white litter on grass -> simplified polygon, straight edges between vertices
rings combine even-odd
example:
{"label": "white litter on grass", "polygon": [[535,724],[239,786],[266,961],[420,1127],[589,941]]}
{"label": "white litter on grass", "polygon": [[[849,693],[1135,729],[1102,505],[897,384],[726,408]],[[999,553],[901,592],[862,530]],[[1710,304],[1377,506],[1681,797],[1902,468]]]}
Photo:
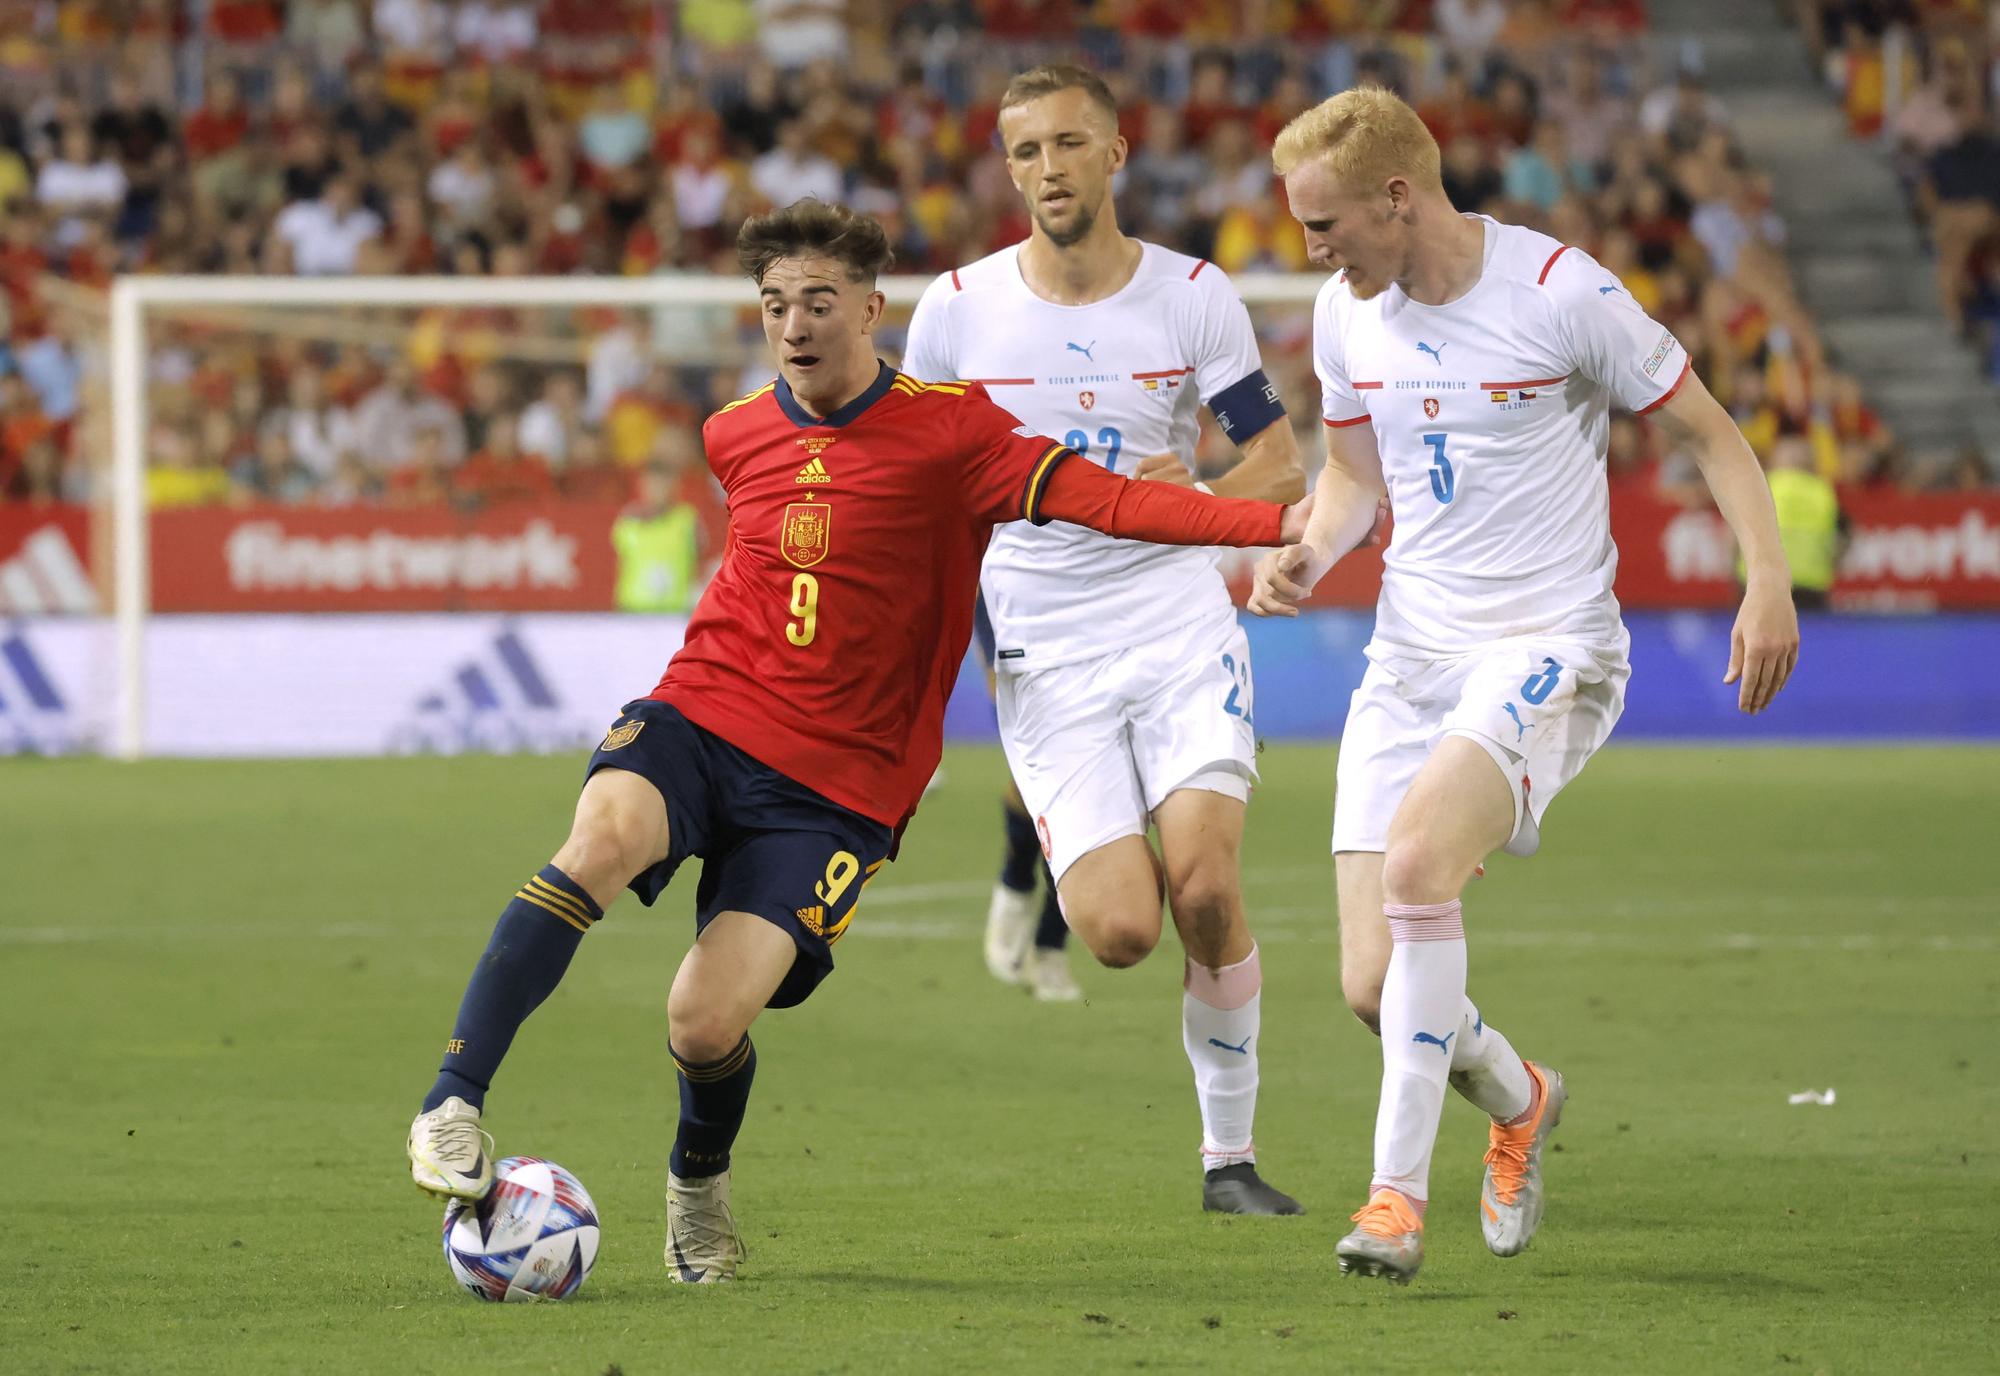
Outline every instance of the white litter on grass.
{"label": "white litter on grass", "polygon": [[1832,1086],[1822,1091],[1809,1089],[1788,1095],[1787,1103],[1793,1106],[1833,1106],[1836,1102],[1836,1091]]}

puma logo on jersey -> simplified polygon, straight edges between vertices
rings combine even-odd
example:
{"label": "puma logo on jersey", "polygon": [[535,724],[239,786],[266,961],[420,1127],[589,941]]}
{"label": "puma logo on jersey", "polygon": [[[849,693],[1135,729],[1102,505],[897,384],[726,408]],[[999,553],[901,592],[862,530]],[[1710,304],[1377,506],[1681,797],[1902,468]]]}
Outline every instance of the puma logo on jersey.
{"label": "puma logo on jersey", "polygon": [[1433,357],[1441,368],[1442,364],[1441,349],[1448,346],[1448,343],[1441,343],[1436,346],[1432,346],[1419,340],[1416,345],[1417,349]]}
{"label": "puma logo on jersey", "polygon": [[816,456],[799,470],[795,480],[796,484],[822,484],[831,482],[831,477],[821,458]]}
{"label": "puma logo on jersey", "polygon": [[1083,355],[1090,362],[1095,363],[1093,352],[1096,340],[1094,340],[1087,346],[1080,345],[1073,342],[1066,342],[1066,351],[1073,351]]}

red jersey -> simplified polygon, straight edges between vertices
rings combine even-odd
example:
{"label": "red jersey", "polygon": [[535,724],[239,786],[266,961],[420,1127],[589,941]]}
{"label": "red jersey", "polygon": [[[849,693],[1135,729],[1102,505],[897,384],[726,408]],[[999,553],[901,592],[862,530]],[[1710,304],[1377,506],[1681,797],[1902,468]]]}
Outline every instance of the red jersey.
{"label": "red jersey", "polygon": [[762,762],[841,805],[892,827],[911,816],[941,754],[943,712],[969,642],[981,560],[994,524],[1012,520],[1074,519],[1115,533],[1182,543],[1277,544],[1282,509],[1276,504],[1208,498],[1162,483],[1129,483],[1087,463],[1065,464],[1072,451],[1021,426],[975,383],[921,383],[885,366],[863,394],[822,420],[803,410],[782,378],[714,414],[702,428],[709,466],[725,491],[731,526],[721,567],[691,616],[683,644],[651,696]]}

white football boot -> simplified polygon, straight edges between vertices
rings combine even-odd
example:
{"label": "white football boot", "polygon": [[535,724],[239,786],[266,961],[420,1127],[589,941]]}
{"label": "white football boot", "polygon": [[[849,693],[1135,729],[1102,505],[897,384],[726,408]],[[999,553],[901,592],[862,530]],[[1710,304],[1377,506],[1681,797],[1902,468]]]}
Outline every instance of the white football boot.
{"label": "white football boot", "polygon": [[1083,994],[1072,973],[1066,948],[1033,947],[1028,954],[1025,966],[1026,982],[1037,1000],[1052,1002],[1080,1001]]}
{"label": "white football boot", "polygon": [[432,1111],[419,1114],[412,1124],[407,1142],[412,1176],[418,1188],[440,1198],[481,1199],[491,1190],[495,1174],[491,1157],[492,1139],[481,1128],[481,1110],[453,1095]]}
{"label": "white football boot", "polygon": [[731,1281],[747,1252],[729,1204],[730,1173],[726,1170],[715,1176],[684,1179],[670,1173],[666,1198],[668,1225],[665,1259],[670,1281],[689,1284],[711,1284]]}
{"label": "white football boot", "polygon": [[1039,902],[1034,891],[1023,893],[996,882],[991,896],[985,932],[984,953],[986,965],[993,977],[1005,984],[1020,986],[1028,983],[1024,963],[1039,913]]}

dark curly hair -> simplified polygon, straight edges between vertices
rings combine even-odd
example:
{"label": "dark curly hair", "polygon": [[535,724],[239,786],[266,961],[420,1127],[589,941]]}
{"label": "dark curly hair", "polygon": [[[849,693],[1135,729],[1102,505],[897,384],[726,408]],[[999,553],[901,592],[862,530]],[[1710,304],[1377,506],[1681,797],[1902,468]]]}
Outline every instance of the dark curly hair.
{"label": "dark curly hair", "polygon": [[738,232],[736,248],[740,268],[759,285],[772,264],[784,258],[829,257],[843,263],[852,282],[872,281],[893,264],[894,256],[885,232],[877,221],[843,207],[805,197],[785,207],[746,219]]}

